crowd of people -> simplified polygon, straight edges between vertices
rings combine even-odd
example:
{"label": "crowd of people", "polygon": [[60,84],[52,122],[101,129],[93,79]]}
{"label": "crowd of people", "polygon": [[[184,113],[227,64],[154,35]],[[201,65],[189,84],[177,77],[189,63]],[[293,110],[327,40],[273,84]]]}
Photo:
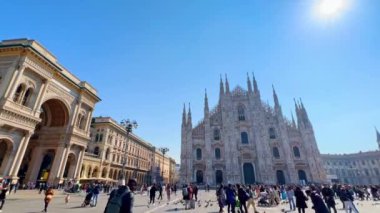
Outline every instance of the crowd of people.
{"label": "crowd of people", "polygon": [[216,191],[217,200],[219,207],[219,212],[224,212],[225,208],[228,213],[238,211],[242,213],[247,213],[251,206],[253,207],[253,212],[257,213],[255,202],[257,202],[257,206],[268,207],[276,206],[282,204],[289,204],[289,211],[294,211],[298,210],[298,213],[305,213],[305,209],[308,208],[307,201],[310,200],[312,204],[311,208],[317,213],[337,213],[336,200],[340,200],[342,207],[347,213],[349,212],[358,213],[359,212],[354,203],[354,200],[371,200],[375,201],[379,200],[380,194],[380,186],[366,186],[334,185],[310,185],[301,187],[296,185],[281,186],[275,185],[248,185],[246,186],[238,184],[229,184],[225,186],[221,184]]}

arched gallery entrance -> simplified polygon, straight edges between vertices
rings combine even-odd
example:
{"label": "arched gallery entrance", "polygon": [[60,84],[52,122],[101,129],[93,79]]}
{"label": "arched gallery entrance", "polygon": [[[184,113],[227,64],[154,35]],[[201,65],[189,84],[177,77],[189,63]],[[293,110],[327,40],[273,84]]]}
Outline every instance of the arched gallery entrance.
{"label": "arched gallery entrance", "polygon": [[0,174],[3,174],[7,166],[9,158],[13,149],[13,146],[12,142],[6,139],[0,139]]}
{"label": "arched gallery entrance", "polygon": [[[40,115],[41,122],[37,125],[34,133],[29,140],[27,149],[24,156],[18,175],[21,183],[32,181],[32,182],[39,181],[47,182],[49,178],[54,178],[58,176],[59,169],[54,167],[53,165],[55,161],[61,161],[64,156],[57,156],[57,149],[64,146],[66,129],[69,119],[69,110],[63,102],[57,99],[50,99],[42,103]],[[71,167],[76,165],[72,160],[76,158],[72,156],[67,159],[69,164],[67,173],[68,175]],[[51,174],[53,169],[55,174]],[[58,167],[59,163],[57,163]]]}

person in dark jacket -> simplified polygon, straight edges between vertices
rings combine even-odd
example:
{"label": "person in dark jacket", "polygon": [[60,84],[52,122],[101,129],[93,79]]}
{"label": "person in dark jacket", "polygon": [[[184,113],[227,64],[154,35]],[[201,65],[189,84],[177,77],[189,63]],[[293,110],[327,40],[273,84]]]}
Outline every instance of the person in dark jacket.
{"label": "person in dark jacket", "polygon": [[236,192],[232,185],[230,183],[226,189],[227,205],[227,212],[230,212],[235,213],[236,197]]}
{"label": "person in dark jacket", "polygon": [[[129,179],[128,184],[128,186],[123,185],[119,186],[119,188],[112,191],[109,198],[106,208],[104,212],[105,213],[133,213],[134,197],[133,193],[136,189],[137,185],[137,181],[134,179]],[[119,212],[115,212],[111,210],[107,209],[108,205],[114,196],[118,195],[116,194],[124,194],[122,198],[122,204]]]}
{"label": "person in dark jacket", "polygon": [[321,191],[326,204],[330,212],[331,207],[334,211],[334,213],[338,213],[337,212],[335,205],[336,205],[334,197],[335,197],[335,194],[333,190],[327,185],[325,185],[322,189],[322,191]]}
{"label": "person in dark jacket", "polygon": [[149,193],[150,199],[149,204],[154,204],[155,202],[156,190],[157,192],[156,184],[154,183],[152,187],[150,189]]}
{"label": "person in dark jacket", "polygon": [[315,187],[313,186],[312,185],[311,190],[310,197],[313,204],[313,206],[312,208],[314,209],[315,213],[330,213],[325,204],[322,198],[318,192],[317,192]]}
{"label": "person in dark jacket", "polygon": [[1,201],[0,208],[0,213],[2,210],[3,206],[5,202],[6,196],[6,194],[8,191],[7,185],[5,185],[1,188],[0,195],[0,203]]}
{"label": "person in dark jacket", "polygon": [[306,210],[307,206],[306,202],[308,199],[303,192],[300,187],[296,187],[295,192],[294,190],[294,195],[296,198],[296,206],[298,210],[298,213],[305,213],[305,208]]}
{"label": "person in dark jacket", "polygon": [[[240,212],[244,213],[248,213],[246,203],[249,198],[249,196],[245,190],[238,184],[235,186],[237,186],[238,194],[238,198],[240,202],[241,206],[240,204]],[[244,210],[243,212],[243,208],[244,206]]]}

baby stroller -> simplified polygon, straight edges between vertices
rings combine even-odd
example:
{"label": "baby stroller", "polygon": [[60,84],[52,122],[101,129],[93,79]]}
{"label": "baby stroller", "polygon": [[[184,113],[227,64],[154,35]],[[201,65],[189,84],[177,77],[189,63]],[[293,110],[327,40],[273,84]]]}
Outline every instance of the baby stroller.
{"label": "baby stroller", "polygon": [[265,207],[270,207],[270,204],[268,195],[262,194],[261,194],[258,201],[258,206]]}
{"label": "baby stroller", "polygon": [[93,196],[93,192],[89,192],[85,197],[85,199],[83,203],[82,202],[82,207],[85,207],[89,205],[92,207],[93,207],[91,204],[91,200]]}

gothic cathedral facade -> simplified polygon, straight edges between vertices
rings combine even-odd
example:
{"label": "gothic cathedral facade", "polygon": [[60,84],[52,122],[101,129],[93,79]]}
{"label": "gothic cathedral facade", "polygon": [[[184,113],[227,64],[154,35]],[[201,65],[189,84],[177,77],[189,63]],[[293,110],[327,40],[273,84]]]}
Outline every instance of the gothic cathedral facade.
{"label": "gothic cathedral facade", "polygon": [[293,117],[291,122],[284,117],[275,91],[273,88],[274,108],[262,102],[256,80],[253,77],[253,86],[249,77],[247,77],[247,91],[239,86],[230,91],[228,79],[220,80],[220,90],[219,101],[215,109],[209,110],[207,94],[204,99],[204,118],[193,128],[192,123],[190,105],[187,113],[184,105],[182,119],[181,142],[181,160],[180,177],[183,182],[189,182],[206,183],[212,185],[223,183],[238,183],[251,184],[255,183],[276,184],[310,182],[326,182],[326,176],[312,126],[305,108],[301,101],[295,101],[297,124]]}

